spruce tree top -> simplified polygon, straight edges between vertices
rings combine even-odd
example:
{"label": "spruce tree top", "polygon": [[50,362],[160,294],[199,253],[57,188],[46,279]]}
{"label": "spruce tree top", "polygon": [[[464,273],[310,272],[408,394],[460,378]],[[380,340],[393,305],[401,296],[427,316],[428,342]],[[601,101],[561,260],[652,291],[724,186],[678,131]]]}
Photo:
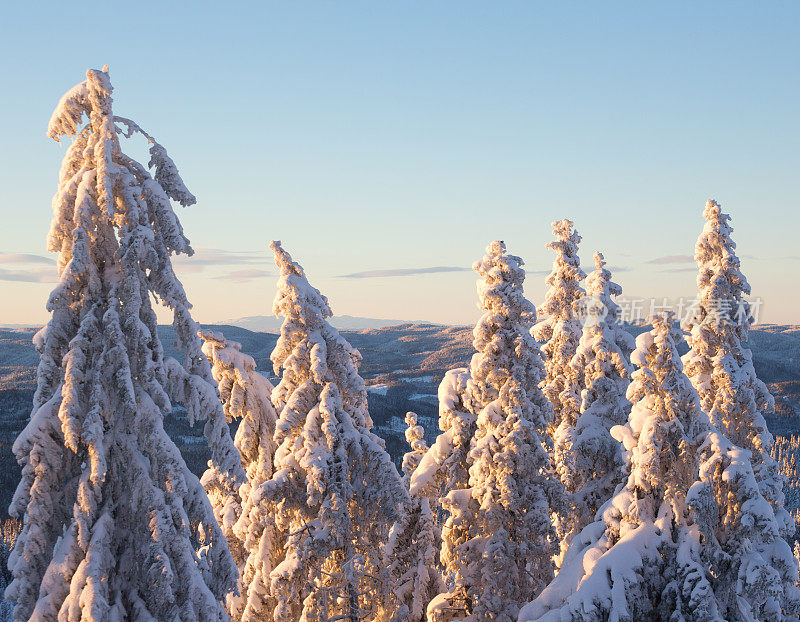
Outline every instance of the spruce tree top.
{"label": "spruce tree top", "polygon": [[475,353],[472,357],[467,391],[472,403],[470,407],[474,413],[498,398],[507,381],[513,379],[514,385],[525,391],[527,398],[520,403],[521,416],[543,429],[552,418],[552,407],[544,398],[538,386],[545,374],[538,344],[529,332],[536,321],[536,308],[524,295],[523,284],[525,278],[524,261],[519,257],[507,254],[504,241],[495,241],[487,247],[483,258],[475,263],[473,268],[482,278],[477,281],[479,307],[484,312],[473,332]]}
{"label": "spruce tree top", "polygon": [[566,218],[552,223],[553,233],[557,239],[546,244],[546,248],[553,250],[556,254],[551,274],[546,278],[546,283],[550,288],[538,310],[545,318],[537,324],[537,340],[546,341],[552,337],[555,321],[573,318],[574,306],[585,294],[579,283],[587,276],[579,265],[578,246],[582,238],[574,228],[574,223]]}

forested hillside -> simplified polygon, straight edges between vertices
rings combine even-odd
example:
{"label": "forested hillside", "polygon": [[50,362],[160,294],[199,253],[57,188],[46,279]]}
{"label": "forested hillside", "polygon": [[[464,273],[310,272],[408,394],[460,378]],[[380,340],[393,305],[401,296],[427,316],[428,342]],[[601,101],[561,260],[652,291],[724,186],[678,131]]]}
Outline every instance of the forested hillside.
{"label": "forested hillside", "polygon": [[[404,437],[406,411],[416,411],[429,441],[437,434],[437,388],[447,370],[468,364],[472,353],[472,328],[423,324],[401,324],[389,327],[342,333],[362,354],[361,373],[367,382],[370,411],[376,426],[376,433],[384,438],[392,458],[398,466],[407,447]],[[4,517],[19,474],[9,448],[30,415],[38,356],[32,344],[33,331],[20,329],[0,330],[0,465],[0,511]],[[775,413],[766,419],[773,434],[788,437],[800,431],[800,327],[767,325],[750,330],[750,339],[756,370],[775,397]],[[166,419],[165,427],[181,450],[191,469],[198,474],[204,470],[208,450],[200,426],[190,427],[181,408]],[[227,325],[204,325],[203,328],[223,333],[227,339],[242,343],[242,351],[255,358],[259,372],[272,379],[276,378],[268,360],[278,336]],[[159,326],[159,335],[168,355],[177,356],[174,331],[170,326]],[[793,511],[800,506],[800,494],[787,494],[787,504]],[[640,335],[644,327],[625,325],[632,335]],[[782,440],[775,447],[784,447]]]}

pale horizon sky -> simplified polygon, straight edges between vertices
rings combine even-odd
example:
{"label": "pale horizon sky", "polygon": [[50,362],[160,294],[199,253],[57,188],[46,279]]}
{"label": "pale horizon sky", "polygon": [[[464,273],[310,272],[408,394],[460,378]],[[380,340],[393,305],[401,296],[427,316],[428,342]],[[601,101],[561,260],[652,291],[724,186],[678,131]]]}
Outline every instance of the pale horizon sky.
{"label": "pale horizon sky", "polygon": [[[553,219],[571,218],[582,236],[581,258],[588,273],[595,249],[603,251],[627,298],[692,298],[696,292],[693,253],[706,198],[716,198],[733,218],[734,237],[763,322],[799,324],[799,210],[800,6],[797,2],[610,3],[443,2],[285,2],[196,4],[189,10],[172,3],[109,4],[103,11],[51,2],[8,5],[0,29],[3,147],[0,151],[2,232],[0,247],[0,324],[46,322],[45,304],[55,277],[55,258],[45,250],[51,200],[65,148],[44,135],[50,114],[63,92],[84,79],[86,68],[110,65],[116,114],[132,118],[167,148],[199,204],[176,210],[198,254],[175,261],[199,322],[209,322],[270,313],[276,278],[267,243],[279,238],[340,315],[465,324],[476,320],[475,274],[468,269],[492,239],[505,239],[510,252],[526,259],[528,298],[540,304],[553,255],[546,248]],[[134,139],[122,148],[146,164],[144,145]]]}

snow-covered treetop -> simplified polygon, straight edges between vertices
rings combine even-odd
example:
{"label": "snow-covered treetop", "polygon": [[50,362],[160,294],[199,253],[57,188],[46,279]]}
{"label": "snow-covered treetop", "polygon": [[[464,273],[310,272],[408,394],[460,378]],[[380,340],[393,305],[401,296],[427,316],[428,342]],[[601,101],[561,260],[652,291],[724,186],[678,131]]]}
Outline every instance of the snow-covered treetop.
{"label": "snow-covered treetop", "polygon": [[621,326],[620,320],[621,310],[613,298],[622,294],[622,287],[612,280],[611,272],[606,267],[607,262],[601,252],[594,253],[595,270],[586,277],[586,295],[583,300],[578,303],[580,317],[585,327],[591,329],[595,327],[605,333],[606,337],[618,347],[627,361],[635,346],[633,337]]}
{"label": "snow-covered treetop", "polygon": [[[257,366],[253,357],[241,352],[241,343],[227,340],[222,333],[206,330],[198,333],[203,341],[203,352],[212,364],[212,374],[218,385],[227,421],[240,420],[235,443],[245,467],[258,459],[260,446],[271,454],[275,450],[272,435],[277,417],[269,398],[273,388],[270,382],[257,371]],[[262,438],[264,430],[269,430],[269,436]]]}
{"label": "snow-covered treetop", "polygon": [[747,330],[753,320],[750,311],[750,305],[743,297],[750,294],[750,285],[740,269],[740,261],[735,252],[736,246],[731,237],[733,229],[729,223],[731,217],[722,211],[718,202],[708,199],[703,214],[706,221],[695,247],[695,258],[699,270],[697,278],[700,305],[695,309],[695,313],[689,313],[684,321],[684,329],[690,331],[696,325],[703,323],[713,323],[732,328],[740,340],[745,341],[747,337]]}
{"label": "snow-covered treetop", "polygon": [[772,441],[760,412],[768,412],[774,409],[774,401],[764,383],[756,376],[752,361],[752,354],[745,344],[752,321],[749,304],[743,297],[750,293],[750,287],[740,268],[740,262],[735,253],[736,246],[731,237],[730,215],[723,213],[717,201],[709,200],[704,209],[705,225],[695,247],[695,257],[699,270],[697,280],[699,290],[698,303],[684,320],[682,327],[689,332],[688,341],[691,349],[683,358],[688,373],[700,395],[704,409],[708,412],[712,420],[731,441],[744,448],[755,451],[760,458],[761,450],[770,446]]}
{"label": "snow-covered treetop", "polygon": [[578,253],[578,244],[581,239],[570,220],[563,219],[552,224],[556,240],[546,246],[556,252],[553,269],[546,282],[550,287],[539,310],[545,316],[534,325],[532,333],[542,344],[541,348],[546,372],[546,377],[541,390],[553,406],[554,416],[544,440],[549,443],[552,438],[552,450],[555,468],[561,476],[568,468],[564,462],[570,459],[572,437],[568,428],[574,423],[574,415],[570,420],[570,413],[577,409],[563,403],[562,398],[566,380],[570,374],[569,367],[578,347],[582,331],[582,325],[578,315],[580,302],[585,298],[585,291],[579,284],[586,276],[581,268]]}
{"label": "snow-covered treetop", "polygon": [[501,391],[506,390],[505,404],[511,403],[510,393],[523,388],[526,397],[516,403],[522,410],[517,413],[541,430],[552,417],[552,407],[537,386],[545,375],[538,344],[529,332],[536,319],[536,308],[524,296],[523,286],[525,275],[522,258],[507,254],[504,242],[496,241],[487,247],[485,255],[472,267],[482,278],[477,281],[478,307],[484,312],[473,331],[475,350],[469,369],[457,368],[446,373],[438,389],[440,435],[423,457],[410,478],[410,494],[426,496],[468,487],[468,454],[475,431],[478,413],[500,397]]}
{"label": "snow-covered treetop", "polygon": [[[367,409],[366,386],[356,370],[362,356],[325,320],[333,315],[327,299],[318,289],[310,285],[303,270],[281,246],[280,241],[274,241],[270,244],[280,274],[273,306],[273,313],[284,317],[281,333],[271,357],[275,373],[279,374],[282,367],[284,371],[280,382],[273,392],[273,402],[279,412],[286,404],[286,400],[298,387],[297,383],[300,379],[307,380],[305,373],[301,373],[299,355],[308,360],[311,380],[321,386],[330,381],[331,373],[335,374],[341,382],[342,400],[351,407],[357,424],[370,429],[373,425]],[[280,444],[283,432],[279,427],[275,440]],[[332,359],[333,369],[329,369],[328,358]],[[337,347],[329,349],[326,340]]]}
{"label": "snow-covered treetop", "polygon": [[[531,336],[531,329],[536,321],[536,308],[524,295],[523,286],[525,275],[522,258],[507,253],[505,242],[495,241],[486,248],[486,254],[472,266],[482,278],[477,281],[478,307],[484,311],[473,332],[475,353],[470,364],[470,378],[468,389],[474,414],[499,397],[500,389],[510,377],[526,392],[528,399],[524,401],[522,416],[532,422],[539,429],[543,429],[552,418],[552,407],[542,396],[539,385],[544,376],[544,368],[537,341]],[[536,399],[536,408],[532,399]]]}
{"label": "snow-covered treetop", "polygon": [[112,126],[114,131],[128,138],[137,132],[145,137],[151,145],[149,167],[154,170],[154,178],[170,198],[178,202],[185,207],[196,203],[196,198],[186,187],[173,161],[168,155],[165,149],[135,123],[129,119],[112,115],[111,100],[112,87],[108,67],[104,66],[103,71],[87,70],[87,80],[70,89],[60,100],[50,119],[47,132],[48,136],[58,141],[63,136],[73,137],[88,131],[90,126],[81,127],[84,115],[90,120],[93,110],[109,117],[114,122],[126,127]]}
{"label": "snow-covered treetop", "polygon": [[[86,172],[96,170],[97,202],[112,223],[118,208],[114,199],[114,190],[121,192],[128,201],[144,212],[140,217],[154,228],[155,240],[144,231],[137,232],[145,237],[138,240],[142,261],[147,269],[157,268],[159,262],[163,262],[170,252],[192,254],[192,250],[173,211],[168,199],[170,194],[181,195],[184,205],[194,204],[195,198],[186,189],[165,150],[148,136],[156,150],[150,165],[158,170],[170,169],[170,173],[161,175],[164,185],[152,179],[146,170],[121,152],[117,134],[122,132],[115,124],[117,118],[112,115],[112,87],[106,66],[103,71],[87,70],[87,80],[67,92],[60,101],[51,118],[47,134],[57,140],[62,136],[75,137],[61,166],[59,189],[53,201],[54,216],[48,241],[49,250],[59,253],[59,267],[61,273],[73,257],[72,230],[77,223],[71,208],[77,198],[80,182]],[[182,289],[171,293],[181,299],[185,299]],[[143,252],[146,247],[156,247],[149,253]],[[81,126],[84,115],[90,122]]]}
{"label": "snow-covered treetop", "polygon": [[[211,363],[213,376],[218,384],[224,383],[221,392],[223,403],[227,401],[225,395],[230,395],[231,390],[242,390],[246,385],[248,374],[256,371],[256,363],[253,357],[242,352],[240,343],[227,340],[221,331],[202,330],[198,333],[203,342],[202,350]],[[226,415],[229,421],[241,418],[244,413],[244,406],[240,398],[229,401],[225,406]],[[235,388],[238,383],[239,389]]]}
{"label": "snow-covered treetop", "polygon": [[[628,391],[630,401],[635,402],[641,399],[645,393],[652,393],[647,389],[652,389],[662,386],[664,378],[671,377],[675,374],[683,371],[683,366],[677,351],[677,346],[684,341],[683,332],[674,323],[674,313],[669,311],[658,314],[651,318],[652,329],[641,334],[635,340],[636,347],[631,356],[631,362],[640,368],[632,373],[632,383]],[[680,382],[689,393],[694,392],[686,380]],[[671,388],[675,388],[673,383],[666,383]]]}
{"label": "snow-covered treetop", "polygon": [[[300,320],[307,326],[317,326],[323,319],[333,316],[327,299],[319,290],[310,285],[303,270],[302,266],[292,260],[291,255],[283,249],[280,241],[271,241],[270,248],[274,254],[275,262],[280,272],[277,294],[273,304],[273,312],[286,318],[298,315]],[[288,296],[289,291],[296,292],[294,296]],[[286,300],[291,297],[295,300]]]}
{"label": "snow-covered treetop", "polygon": [[467,457],[471,441],[475,431],[476,416],[465,406],[466,390],[469,379],[469,372],[465,367],[446,371],[438,389],[439,415],[439,427],[442,432],[422,458],[409,479],[409,490],[412,495],[439,497],[443,491],[468,487]]}
{"label": "snow-covered treetop", "polygon": [[[620,315],[620,307],[614,302],[613,297],[621,295],[622,289],[619,285],[611,280],[611,272],[605,267],[607,263],[601,252],[595,252],[594,256],[595,270],[586,277],[586,291],[587,297],[601,303],[600,309],[603,316],[599,320],[604,320],[608,325],[612,326],[618,323]],[[592,306],[592,300],[587,300],[586,304],[590,308],[583,310],[591,314],[594,310]],[[593,322],[592,318],[587,317],[586,322]]]}
{"label": "snow-covered treetop", "polygon": [[418,424],[418,417],[416,413],[412,412],[408,412],[405,417],[405,421],[407,425],[405,437],[412,450],[404,454],[402,465],[402,469],[404,474],[403,479],[406,486],[408,488],[411,476],[420,463],[423,457],[428,450],[428,446],[424,440],[424,428]]}
{"label": "snow-covered treetop", "polygon": [[536,323],[535,336],[541,343],[551,338],[556,322],[574,317],[574,306],[585,294],[579,283],[587,276],[579,265],[578,246],[582,238],[575,229],[572,221],[564,219],[551,223],[556,240],[547,243],[546,248],[553,250],[556,254],[551,274],[546,278],[546,284],[550,287],[537,311],[545,318]]}

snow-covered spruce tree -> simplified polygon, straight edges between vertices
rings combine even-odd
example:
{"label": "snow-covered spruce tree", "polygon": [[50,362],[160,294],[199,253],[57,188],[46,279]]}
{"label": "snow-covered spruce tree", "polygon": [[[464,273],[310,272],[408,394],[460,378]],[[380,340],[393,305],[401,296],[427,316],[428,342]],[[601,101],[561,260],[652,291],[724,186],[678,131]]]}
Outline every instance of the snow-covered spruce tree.
{"label": "snow-covered spruce tree", "polygon": [[694,512],[708,549],[705,559],[709,560],[714,592],[721,615],[726,620],[789,621],[796,622],[800,611],[800,591],[797,587],[798,569],[790,546],[782,536],[782,522],[761,492],[752,468],[750,452],[737,447],[714,428],[701,448],[700,483],[695,484],[686,497]]}
{"label": "snow-covered spruce tree", "polygon": [[[545,282],[550,287],[537,311],[543,318],[534,325],[533,335],[540,343],[546,371],[546,377],[542,387],[544,394],[553,405],[554,415],[548,434],[552,438],[556,438],[556,430],[561,423],[561,394],[565,387],[564,382],[566,371],[578,347],[583,327],[576,313],[578,304],[583,298],[585,293],[580,283],[586,276],[580,266],[578,247],[581,238],[571,221],[565,219],[551,223],[556,240],[545,245],[556,253],[552,271]],[[566,468],[562,465],[565,449],[554,446],[554,461],[559,477]]]}
{"label": "snow-covered spruce tree", "polygon": [[[579,304],[586,294],[580,284],[586,275],[580,267],[578,248],[581,238],[571,221],[565,219],[551,223],[555,239],[546,246],[556,253],[552,271],[545,282],[550,287],[538,312],[545,317],[534,324],[533,335],[540,343],[546,371],[546,377],[542,385],[543,392],[553,406],[554,416],[543,439],[547,444],[555,470],[562,482],[566,482],[572,455],[574,419],[563,420],[568,410],[561,405],[561,394],[564,390],[569,366],[577,350],[582,332],[582,325],[577,313]],[[573,528],[574,510],[553,515],[563,554]],[[578,383],[582,379],[574,378]]]}
{"label": "snow-covered spruce tree", "polygon": [[403,477],[403,482],[406,488],[409,488],[411,477],[429,450],[428,446],[424,439],[424,428],[418,424],[418,415],[414,412],[407,412],[405,419],[407,426],[405,437],[407,442],[412,450],[404,454],[402,463]]}
{"label": "snow-covered spruce tree", "polygon": [[695,257],[699,270],[697,281],[699,290],[697,304],[684,320],[683,328],[691,333],[688,340],[691,349],[684,357],[686,372],[700,395],[702,407],[716,427],[734,444],[750,452],[753,469],[761,491],[773,508],[784,536],[794,533],[795,526],[784,506],[783,481],[779,466],[769,455],[773,439],[768,430],[762,413],[774,410],[774,401],[764,383],[757,378],[752,361],[752,353],[746,345],[749,327],[753,321],[749,304],[744,296],[750,294],[750,286],[742,273],[731,235],[730,216],[722,212],[718,202],[709,199],[703,214],[706,222],[695,248]]}
{"label": "snow-covered spruce tree", "polygon": [[226,340],[220,332],[204,331],[199,334],[204,341],[203,351],[211,363],[213,377],[217,381],[227,420],[239,420],[235,441],[248,480],[239,488],[242,512],[223,517],[223,521],[235,523],[227,530],[235,533],[236,541],[229,540],[229,545],[239,565],[238,593],[228,594],[226,607],[232,619],[247,622],[271,622],[276,603],[270,596],[270,573],[282,558],[282,544],[276,530],[274,518],[262,500],[262,486],[273,475],[273,460],[276,447],[274,438],[277,416],[270,399],[273,388],[269,381],[256,370],[256,362],[252,357],[242,352],[240,343]]}
{"label": "snow-covered spruce tree", "polygon": [[469,480],[468,465],[468,457],[471,443],[476,427],[476,417],[466,405],[466,389],[469,378],[469,370],[465,368],[456,368],[446,372],[438,389],[439,427],[441,431],[433,445],[420,457],[419,462],[409,477],[410,494],[439,499],[450,490],[467,488]]}
{"label": "snow-covered spruce tree", "polygon": [[633,347],[633,338],[619,326],[619,308],[611,297],[622,294],[620,286],[611,281],[611,274],[601,253],[595,253],[595,270],[586,279],[587,295],[581,303],[580,312],[584,326],[578,348],[566,371],[565,388],[560,397],[562,408],[562,420],[556,435],[555,443],[563,452],[559,462],[563,469],[562,478],[576,511],[571,532],[572,536],[595,519],[595,514],[602,504],[611,497],[617,485],[624,481],[623,463],[619,445],[611,436],[609,431],[613,426],[625,423],[631,405],[625,397],[630,377],[629,355]]}
{"label": "snow-covered spruce tree", "polygon": [[563,492],[536,430],[545,429],[552,416],[552,408],[539,387],[545,373],[538,344],[530,332],[536,320],[536,309],[523,295],[524,268],[521,258],[507,254],[504,242],[493,242],[473,268],[482,277],[478,282],[479,306],[484,312],[473,333],[475,350],[465,392],[465,403],[477,417],[477,427],[469,455],[469,489],[449,490],[442,505],[449,514],[443,535],[442,561],[447,571],[448,591],[439,595],[429,606],[429,619],[438,620],[461,608],[459,620],[475,621],[494,620],[506,622],[516,619],[520,606],[538,593],[553,578],[553,556],[558,547],[549,513],[563,502]]}
{"label": "snow-covered spruce tree", "polygon": [[672,314],[654,317],[652,330],[639,336],[633,358],[638,366],[626,395],[634,403],[627,425],[614,427],[611,433],[624,444],[629,475],[626,483],[603,508],[602,519],[589,525],[572,543],[559,575],[534,602],[524,608],[520,617],[521,621],[598,620],[721,620],[701,551],[701,532],[685,499],[691,487],[698,479],[699,461],[698,451],[710,430],[708,418],[699,408],[697,395],[683,371],[676,347],[682,335],[672,325]]}
{"label": "snow-covered spruce tree", "polygon": [[[467,537],[471,515],[463,513],[449,512],[445,509],[448,492],[458,490],[469,494],[469,454],[476,427],[476,417],[465,402],[468,398],[466,391],[470,371],[465,368],[457,368],[446,372],[438,390],[440,433],[434,443],[421,457],[411,454],[409,461],[418,462],[409,478],[409,491],[412,499],[427,499],[435,520],[440,563],[436,567],[442,583],[433,604],[434,611],[427,612],[428,619],[435,622],[440,619],[442,609],[465,612],[465,594],[448,594],[442,573],[447,573],[448,579],[447,584],[453,585],[459,567],[456,558],[450,553],[458,542],[463,542]],[[442,536],[446,537],[448,542],[444,544]]]}
{"label": "snow-covered spruce tree", "polygon": [[775,515],[757,488],[746,450],[735,447],[711,425],[688,378],[684,375],[677,347],[683,335],[673,327],[672,313],[654,318],[652,330],[639,336],[633,360],[639,366],[626,395],[634,403],[627,425],[612,428],[613,436],[624,443],[628,480],[603,507],[598,521],[587,526],[573,541],[558,575],[536,600],[522,609],[519,622],[559,622],[563,620],[635,622],[639,620],[696,622],[796,620],[797,605],[797,567],[787,543],[779,538]]}
{"label": "snow-covered spruce tree", "polygon": [[[403,515],[392,528],[385,549],[386,564],[399,606],[397,620],[412,622],[423,622],[426,618],[427,605],[444,587],[438,568],[437,559],[440,547],[441,536],[428,496],[414,495]],[[417,415],[410,411],[406,416],[406,438],[411,448],[403,457],[404,483],[408,486],[411,476],[428,450],[423,437],[424,430],[417,422]]]}
{"label": "snow-covered spruce tree", "polygon": [[[120,123],[130,132],[140,130],[134,123],[113,116],[109,73],[89,69],[86,81],[71,89],[61,100],[50,121],[48,134],[56,139],[63,135],[75,137],[62,164],[48,244],[58,254],[59,282],[47,302],[52,318],[34,340],[41,355],[31,420],[13,445],[23,476],[10,506],[11,515],[23,518],[23,528],[9,562],[14,578],[5,594],[14,604],[14,620],[222,620],[227,617],[220,601],[235,587],[236,569],[205,492],[163,429],[163,414],[171,411],[169,392],[178,378],[185,391],[191,418],[220,415],[206,426],[221,473],[239,462],[231,441],[228,453],[219,428],[227,428],[182,287],[171,268],[171,253],[193,253],[170,204],[170,198],[188,206],[195,202],[163,148],[149,137],[154,176],[120,150]],[[178,340],[188,353],[185,366],[164,357],[150,300],[151,294],[173,310]],[[203,574],[195,556],[194,543],[206,544]]]}
{"label": "snow-covered spruce tree", "polygon": [[409,498],[380,438],[372,433],[364,382],[356,370],[361,355],[326,321],[332,314],[326,298],[308,283],[303,270],[276,241],[271,244],[280,275],[273,311],[284,318],[280,336],[271,357],[276,373],[283,373],[271,397],[279,415],[275,435],[277,446],[273,478],[263,486],[264,500],[274,509],[278,530],[286,536],[285,558],[271,573],[272,594],[276,599],[275,622],[326,622],[336,620],[388,620],[397,606],[383,565],[382,546],[392,525],[400,518]]}

